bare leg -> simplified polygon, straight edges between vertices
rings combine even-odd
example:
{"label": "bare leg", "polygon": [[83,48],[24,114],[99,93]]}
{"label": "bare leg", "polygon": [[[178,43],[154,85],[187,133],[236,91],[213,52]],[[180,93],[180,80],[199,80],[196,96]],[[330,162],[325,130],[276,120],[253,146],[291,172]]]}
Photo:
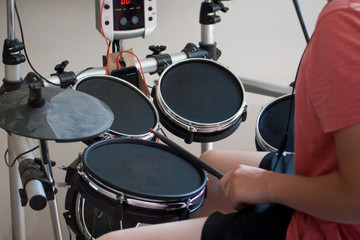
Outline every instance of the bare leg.
{"label": "bare leg", "polygon": [[185,240],[200,240],[203,226],[207,218],[198,218],[194,219],[174,222],[152,225],[145,226],[141,227],[122,230],[117,231],[108,233],[97,239],[100,240],[163,240]]}
{"label": "bare leg", "polygon": [[[261,161],[268,152],[252,152],[232,151],[216,150],[212,150],[202,154],[200,157],[201,159],[222,172],[226,173],[233,169],[236,165],[243,164],[256,167],[258,167]],[[209,180],[207,186],[207,197],[204,202],[203,206],[192,215],[192,217],[201,217],[208,216],[215,211],[219,211],[223,213],[228,213],[236,211],[231,207],[229,201],[225,197],[221,189],[219,184],[219,180],[212,175],[208,174]]]}

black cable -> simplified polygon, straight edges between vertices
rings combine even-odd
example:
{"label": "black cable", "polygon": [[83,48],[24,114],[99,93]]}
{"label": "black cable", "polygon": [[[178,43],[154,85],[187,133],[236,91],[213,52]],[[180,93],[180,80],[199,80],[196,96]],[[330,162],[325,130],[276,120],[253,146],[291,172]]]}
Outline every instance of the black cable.
{"label": "black cable", "polygon": [[119,52],[120,50],[119,40],[114,40],[113,43],[113,52]]}
{"label": "black cable", "polygon": [[90,234],[90,239],[92,240],[95,238],[93,238],[96,225],[96,217],[97,219],[96,208],[94,207],[93,206],[94,212],[92,224],[92,228]]}
{"label": "black cable", "polygon": [[290,105],[288,117],[287,122],[286,129],[279,145],[278,149],[278,153],[277,160],[273,168],[273,170],[274,172],[278,164],[279,160],[283,154],[286,148],[288,140],[288,135],[291,119],[292,114],[294,105],[293,103],[295,99],[295,95],[294,90],[295,90],[295,86],[294,85],[292,92],[290,101]]}
{"label": "black cable", "polygon": [[8,154],[8,150],[7,148],[4,154],[5,165],[6,164],[9,168],[9,165],[7,161],[6,155]]}
{"label": "black cable", "polygon": [[106,214],[105,217],[106,220],[109,227],[110,232],[114,231],[112,228],[112,226],[110,222],[110,216]]}
{"label": "black cable", "polygon": [[93,69],[93,67],[89,67],[81,71],[77,74],[76,75],[76,79],[78,77],[85,72],[89,70]]}
{"label": "black cable", "polygon": [[112,44],[112,52],[115,53],[120,51],[119,40],[114,40],[113,42],[109,42]]}
{"label": "black cable", "polygon": [[36,70],[31,63],[27,53],[24,37],[22,25],[19,13],[17,8],[16,1],[14,1],[15,10],[19,25],[21,37],[24,47],[24,52],[28,63],[31,69],[42,79],[48,83],[53,85],[61,87],[63,86],[67,86],[67,84],[57,84],[50,81],[44,77],[39,73]]}
{"label": "black cable", "polygon": [[112,43],[112,53],[115,53],[115,42],[110,42],[111,45]]}
{"label": "black cable", "polygon": [[163,129],[161,127],[160,130],[161,132],[166,138],[167,136]]}
{"label": "black cable", "polygon": [[[289,85],[293,87],[292,93],[292,97],[291,99],[289,112],[287,124],[285,133],[284,134],[278,148],[278,155],[277,160],[274,166],[273,171],[275,171],[277,165],[279,161],[279,160],[284,152],[287,144],[289,125],[290,125],[291,117],[293,109],[293,102],[295,99],[295,95],[294,91],[295,91],[296,82],[300,66],[304,53],[303,54],[301,58],[296,74],[295,81]],[[299,4],[298,4],[297,0],[293,0],[293,2],[299,21],[307,44],[310,42],[311,38],[309,34],[307,29],[306,24],[302,15]]]}
{"label": "black cable", "polygon": [[291,84],[293,88],[292,90],[291,97],[292,97],[291,100],[290,104],[288,117],[286,129],[281,141],[279,145],[277,154],[278,154],[276,162],[273,168],[273,170],[274,172],[276,168],[280,159],[284,152],[287,144],[287,140],[290,123],[293,109],[293,102],[295,99],[295,89],[296,83],[298,76],[302,60],[304,56],[305,52],[306,49],[305,49],[300,59],[296,73],[295,77],[295,81]]}
{"label": "black cable", "polygon": [[8,153],[8,148],[5,152],[4,156],[5,164],[10,168],[12,168],[17,160],[22,156],[29,153],[34,151],[40,147],[38,146],[35,147],[27,151],[22,153],[15,158],[11,164],[10,165],[10,161],[9,163],[6,156]]}

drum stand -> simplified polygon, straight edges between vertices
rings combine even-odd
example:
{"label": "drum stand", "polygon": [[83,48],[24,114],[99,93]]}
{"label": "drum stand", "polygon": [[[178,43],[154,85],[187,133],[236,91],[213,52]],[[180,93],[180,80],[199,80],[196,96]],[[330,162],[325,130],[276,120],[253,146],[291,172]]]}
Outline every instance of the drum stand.
{"label": "drum stand", "polygon": [[[8,90],[13,90],[21,88],[23,81],[20,75],[20,63],[25,61],[24,56],[18,52],[23,49],[23,44],[17,41],[15,37],[15,4],[14,0],[7,0],[7,14],[8,36],[7,43],[10,45],[4,46],[5,56],[4,65],[5,63],[5,77],[3,81],[4,83],[1,89],[0,94],[2,94]],[[19,163],[22,159],[34,159],[34,155],[30,152],[19,158],[19,162],[16,162],[9,169],[10,198],[11,210],[12,232],[12,240],[26,240],[25,208],[22,205],[19,189],[23,188],[18,169]],[[27,151],[33,148],[34,144],[31,139],[13,134],[9,133],[7,138],[8,144],[8,154],[10,161],[15,159],[18,155]],[[50,213],[54,231],[55,239],[62,239],[60,221],[55,194],[53,199],[49,201]],[[49,158],[47,141],[43,140],[40,140],[40,146],[45,172],[48,179],[52,185],[52,190],[55,191],[54,181],[52,177],[51,164]],[[29,181],[26,187],[28,197],[36,196],[41,196],[46,199],[45,192],[42,183],[38,180],[33,180]]]}
{"label": "drum stand", "polygon": [[48,145],[46,140],[39,140],[41,154],[43,167],[45,173],[47,178],[50,182],[51,186],[51,191],[49,203],[50,214],[52,223],[53,231],[56,240],[62,240],[62,236],[61,229],[60,219],[55,193],[56,193],[55,182],[53,178],[51,161],[50,161],[48,149]]}
{"label": "drum stand", "polygon": [[[22,185],[18,171],[18,163],[16,162],[13,167],[9,168],[10,196],[11,209],[12,231],[12,239],[17,240],[26,240],[25,215],[25,211],[21,204],[21,201],[18,190],[22,188]],[[27,139],[13,135],[8,134],[8,147],[9,159],[15,159],[17,155],[22,152],[21,150],[28,145],[29,146]],[[4,82],[9,87],[22,84],[22,80],[20,76],[20,67],[19,65],[20,61],[16,64],[12,65],[7,65],[5,62],[5,77]],[[15,7],[14,0],[7,0],[7,9],[8,37],[9,41],[14,43],[16,41],[15,36]],[[14,56],[16,59],[16,53],[11,53],[10,57]],[[30,153],[27,157],[32,157]]]}
{"label": "drum stand", "polygon": [[[199,43],[200,47],[207,50],[210,54],[210,58],[216,60],[220,57],[221,53],[216,47],[215,37],[214,24],[219,23],[221,20],[220,16],[216,16],[216,12],[220,10],[224,12],[228,10],[220,1],[206,0],[201,5],[200,15],[201,33],[201,42]],[[213,149],[213,143],[201,143],[201,153],[208,151]]]}
{"label": "drum stand", "polygon": [[[18,190],[22,188],[22,185],[18,170],[18,162],[15,162],[13,167],[9,168],[10,197],[11,212],[12,230],[12,239],[17,240],[25,240],[26,238],[25,211],[26,208],[22,207],[21,201]],[[9,159],[15,159],[18,154],[16,153],[15,149],[23,148],[23,146],[16,147],[15,144],[22,142],[22,141],[28,143],[27,139],[20,137],[13,135],[8,135],[8,153]],[[29,159],[32,154],[28,154]],[[21,139],[15,139],[19,137]]]}

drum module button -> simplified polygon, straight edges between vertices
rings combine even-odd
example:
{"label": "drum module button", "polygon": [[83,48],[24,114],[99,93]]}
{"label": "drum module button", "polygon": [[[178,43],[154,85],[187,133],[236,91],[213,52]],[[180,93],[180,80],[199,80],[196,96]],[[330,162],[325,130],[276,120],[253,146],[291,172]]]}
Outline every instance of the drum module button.
{"label": "drum module button", "polygon": [[137,24],[139,22],[139,18],[137,16],[133,16],[131,20],[131,21],[133,24]]}
{"label": "drum module button", "polygon": [[122,25],[126,25],[127,23],[128,22],[126,17],[122,17],[120,20],[120,24]]}

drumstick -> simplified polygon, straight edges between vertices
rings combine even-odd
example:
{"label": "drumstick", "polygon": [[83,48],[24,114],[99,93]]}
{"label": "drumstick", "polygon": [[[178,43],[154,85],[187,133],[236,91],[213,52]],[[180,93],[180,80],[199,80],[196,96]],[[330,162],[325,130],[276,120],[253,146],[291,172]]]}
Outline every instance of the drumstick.
{"label": "drumstick", "polygon": [[176,151],[181,155],[196,165],[202,168],[217,178],[220,179],[224,176],[224,174],[213,167],[209,165],[197,157],[180,146],[165,136],[161,134],[153,129],[148,130],[151,132],[163,142],[170,147]]}

